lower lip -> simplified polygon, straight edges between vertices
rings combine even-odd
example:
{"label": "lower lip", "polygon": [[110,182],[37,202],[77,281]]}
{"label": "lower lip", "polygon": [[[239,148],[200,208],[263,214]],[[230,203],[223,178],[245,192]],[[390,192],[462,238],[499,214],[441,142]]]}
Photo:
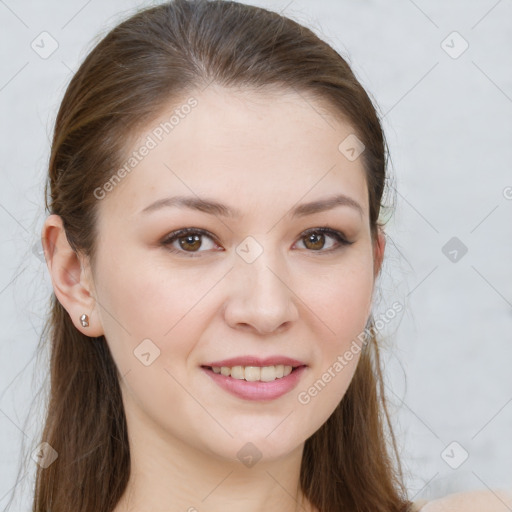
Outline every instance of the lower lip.
{"label": "lower lip", "polygon": [[244,379],[237,379],[219,374],[213,372],[210,368],[202,367],[202,370],[217,384],[222,388],[232,394],[240,398],[248,400],[270,400],[278,398],[296,387],[306,367],[302,366],[293,370],[288,376],[276,379],[272,381],[266,382],[259,381],[251,382]]}

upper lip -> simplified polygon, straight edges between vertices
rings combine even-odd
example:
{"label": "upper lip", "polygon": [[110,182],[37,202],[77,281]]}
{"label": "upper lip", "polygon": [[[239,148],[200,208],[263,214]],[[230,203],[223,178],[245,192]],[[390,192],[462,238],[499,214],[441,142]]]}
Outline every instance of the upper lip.
{"label": "upper lip", "polygon": [[210,362],[203,365],[203,366],[218,367],[251,366],[261,367],[266,366],[282,365],[296,367],[305,366],[304,362],[289,357],[278,355],[262,358],[255,356],[242,356],[226,359]]}

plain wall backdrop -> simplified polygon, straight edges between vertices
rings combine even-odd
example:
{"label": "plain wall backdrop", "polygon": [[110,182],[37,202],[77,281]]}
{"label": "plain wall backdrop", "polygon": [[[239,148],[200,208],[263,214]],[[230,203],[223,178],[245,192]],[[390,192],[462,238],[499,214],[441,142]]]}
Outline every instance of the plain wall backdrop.
{"label": "plain wall backdrop", "polygon": [[[396,200],[395,216],[387,224],[388,242],[380,284],[381,298],[373,311],[376,319],[396,299],[405,307],[381,332],[388,394],[411,499],[432,499],[448,493],[473,489],[512,488],[512,69],[512,2],[502,1],[353,0],[287,0],[246,2],[276,10],[310,27],[344,56],[378,108],[391,152],[390,189]],[[1,110],[0,269],[1,332],[0,363],[0,508],[4,509],[17,478],[22,443],[35,446],[44,408],[28,416],[31,402],[48,373],[45,360],[36,361],[35,350],[52,288],[46,265],[38,250],[44,217],[43,191],[54,119],[69,79],[98,39],[137,8],[158,3],[117,0],[28,1],[0,0],[0,106]],[[29,459],[17,490],[22,496],[14,510],[30,510],[30,493],[35,463]]]}

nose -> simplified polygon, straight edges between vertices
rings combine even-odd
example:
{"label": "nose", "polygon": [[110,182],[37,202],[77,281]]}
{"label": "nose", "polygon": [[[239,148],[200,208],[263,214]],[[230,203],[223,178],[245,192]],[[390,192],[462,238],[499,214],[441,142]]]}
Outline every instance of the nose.
{"label": "nose", "polygon": [[269,256],[270,251],[266,250],[251,264],[238,257],[234,269],[228,274],[228,295],[224,311],[225,320],[229,326],[235,329],[251,330],[261,335],[280,332],[290,327],[298,318],[299,313],[297,306],[298,296],[291,287],[289,275],[284,264],[280,264],[277,259]]}

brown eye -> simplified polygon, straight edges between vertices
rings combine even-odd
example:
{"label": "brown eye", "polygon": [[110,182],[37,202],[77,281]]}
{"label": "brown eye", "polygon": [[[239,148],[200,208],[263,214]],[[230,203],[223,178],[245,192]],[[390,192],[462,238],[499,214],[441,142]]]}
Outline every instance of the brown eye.
{"label": "brown eye", "polygon": [[187,235],[177,239],[181,248],[185,250],[191,249],[193,252],[201,247],[201,235]]}
{"label": "brown eye", "polygon": [[[171,252],[181,256],[196,257],[200,257],[202,252],[209,252],[212,250],[219,250],[219,246],[212,235],[202,229],[196,228],[186,228],[171,233],[164,238],[160,243]],[[309,230],[303,234],[299,241],[303,243],[308,252],[315,252],[319,254],[331,253],[345,246],[350,245],[355,242],[348,242],[342,233],[330,228],[322,227]],[[210,246],[204,247],[204,239],[209,240]]]}
{"label": "brown eye", "polygon": [[[343,234],[330,228],[315,228],[305,233],[301,240],[304,244],[306,248],[313,252],[325,253],[329,253],[338,249],[346,245],[350,245],[354,242],[347,241]],[[326,242],[329,238],[335,242],[330,244],[326,250],[325,248]],[[338,245],[336,247],[336,241]]]}
{"label": "brown eye", "polygon": [[[199,256],[208,249],[215,248],[216,244],[212,235],[203,230],[194,228],[187,228],[170,233],[161,243],[170,251],[170,252],[191,257]],[[211,246],[204,249],[204,239],[209,239]],[[177,247],[176,243],[179,244]]]}
{"label": "brown eye", "polygon": [[322,249],[325,243],[325,238],[324,234],[320,233],[313,233],[304,237],[305,244],[309,249],[318,250]]}

